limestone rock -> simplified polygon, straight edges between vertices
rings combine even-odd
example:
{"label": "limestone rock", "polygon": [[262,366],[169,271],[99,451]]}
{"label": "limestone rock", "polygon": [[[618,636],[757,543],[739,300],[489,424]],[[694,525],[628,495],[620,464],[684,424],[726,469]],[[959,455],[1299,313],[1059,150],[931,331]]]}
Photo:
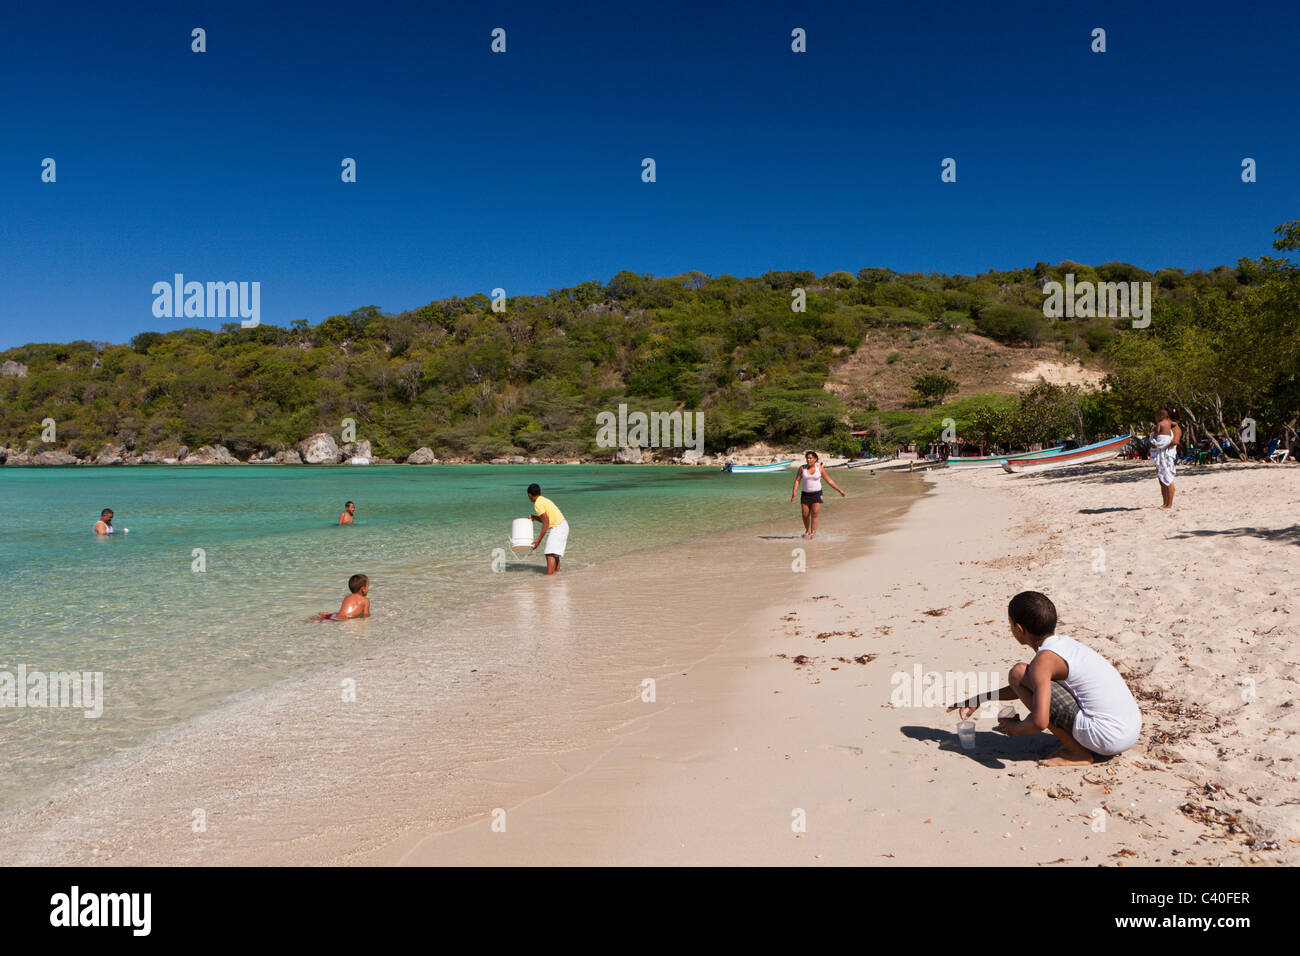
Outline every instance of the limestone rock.
{"label": "limestone rock", "polygon": [[411,464],[432,464],[439,462],[432,450],[426,447],[420,447],[406,458],[406,463]]}
{"label": "limestone rock", "polygon": [[105,446],[96,458],[94,463],[97,465],[112,465],[123,464],[126,449],[123,444]]}
{"label": "limestone rock", "polygon": [[642,459],[642,450],[638,447],[625,446],[619,449],[614,458],[616,463],[641,463]]}
{"label": "limestone rock", "polygon": [[65,451],[57,451],[52,450],[40,452],[31,457],[31,463],[36,465],[57,466],[80,464],[80,460],[75,456]]}
{"label": "limestone rock", "polygon": [[205,445],[185,457],[182,463],[188,465],[224,465],[239,464],[238,460],[233,456],[225,446],[217,446]]}
{"label": "limestone rock", "polygon": [[343,460],[334,437],[327,433],[318,433],[299,443],[297,450],[306,464],[336,464]]}
{"label": "limestone rock", "polygon": [[343,459],[359,458],[368,460],[373,458],[371,444],[368,440],[362,440],[360,441],[347,443],[341,447],[340,452]]}
{"label": "limestone rock", "polygon": [[0,364],[0,377],[26,377],[28,370],[28,366],[22,364],[12,360],[7,360],[2,364]]}

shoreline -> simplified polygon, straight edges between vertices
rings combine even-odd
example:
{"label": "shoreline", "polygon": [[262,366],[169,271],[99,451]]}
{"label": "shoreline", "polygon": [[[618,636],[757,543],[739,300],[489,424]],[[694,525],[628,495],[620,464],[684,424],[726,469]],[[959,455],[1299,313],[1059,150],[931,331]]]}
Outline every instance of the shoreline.
{"label": "shoreline", "polygon": [[[1295,709],[1289,701],[1295,653],[1286,641],[1253,648],[1260,702],[1268,691],[1273,705],[1257,712],[1249,733],[1272,738],[1271,756],[1260,746],[1225,753],[1215,736],[1238,737],[1239,702],[1194,679],[1159,680],[1159,667],[1186,663],[1188,646],[1158,646],[1145,653],[1135,632],[1116,628],[1104,605],[1116,589],[1146,587],[1097,575],[1087,591],[1076,582],[1080,566],[1067,555],[1043,555],[1081,515],[1086,525],[1096,508],[1075,508],[1076,498],[1124,499],[1119,508],[1139,508],[1155,496],[1153,472],[1118,466],[1009,479],[1001,474],[928,475],[931,488],[867,554],[822,574],[810,597],[777,612],[763,612],[687,677],[675,678],[668,689],[680,699],[674,709],[560,787],[509,810],[508,832],[496,834],[484,818],[450,832],[426,832],[384,862],[417,865],[1247,865],[1285,865],[1295,861],[1300,825],[1294,792]],[[1056,748],[1049,734],[1010,738],[990,731],[992,719],[979,719],[976,751],[958,748],[951,715],[933,706],[898,711],[889,705],[893,676],[913,669],[1005,672],[1025,654],[1005,633],[1005,601],[1028,586],[1044,590],[1061,605],[1061,633],[1077,633],[1125,672],[1143,711],[1144,733],[1134,749],[1085,769],[1040,768],[1035,761]],[[1266,473],[1192,472],[1182,484],[1225,520],[1252,507],[1237,483]],[[1282,529],[1281,546],[1251,548],[1250,573],[1285,582],[1286,558],[1276,550],[1294,546],[1297,529]],[[1106,547],[1117,578],[1128,579],[1136,552],[1109,540]],[[1202,655],[1224,654],[1228,643],[1208,629],[1179,639],[1178,645],[1203,643]],[[1221,554],[1190,558],[1204,576],[1227,573]],[[1184,557],[1173,549],[1153,560],[1157,574]],[[1179,518],[1151,507],[1138,520],[1166,523]],[[930,548],[908,547],[918,539],[936,542]]]}
{"label": "shoreline", "polygon": [[[530,575],[457,617],[427,626],[456,630],[464,622],[490,622],[504,649],[517,648],[528,670],[447,665],[447,646],[420,637],[376,648],[362,660],[317,668],[311,673],[244,696],[155,736],[147,744],[107,757],[32,805],[0,819],[6,862],[149,864],[154,863],[359,863],[358,854],[396,838],[404,827],[436,819],[452,826],[503,799],[508,803],[544,790],[600,752],[611,738],[647,715],[637,693],[640,681],[695,662],[753,599],[743,594],[718,602],[729,576],[746,572],[759,584],[779,585],[791,578],[789,550],[799,536],[782,533],[799,522],[795,515],[782,520],[626,554],[549,579]],[[910,501],[919,485],[903,480],[832,506],[882,519]],[[863,546],[854,535],[829,533],[818,544],[822,553]],[[339,681],[355,681],[356,702],[339,704]],[[191,833],[191,813],[202,809],[208,824],[204,834]],[[662,611],[676,607],[693,620],[664,622]],[[756,549],[773,559],[750,568]]]}
{"label": "shoreline", "polygon": [[[794,519],[617,558],[603,567],[511,594],[543,628],[520,627],[517,638],[535,642],[537,673],[524,682],[454,673],[492,703],[492,715],[433,713],[424,687],[404,685],[403,675],[432,673],[438,662],[416,645],[355,668],[330,667],[278,703],[194,723],[162,750],[127,756],[22,820],[0,822],[8,863],[16,852],[41,862],[430,865],[1289,865],[1300,846],[1296,627],[1285,605],[1300,527],[1285,523],[1300,502],[1300,471],[1244,465],[1185,472],[1174,512],[1159,511],[1152,468],[1144,463],[1115,462],[1023,476],[971,471],[884,479],[907,493],[888,509],[828,507],[817,543],[785,533]],[[1058,604],[1062,632],[1093,646],[1125,675],[1143,711],[1143,734],[1132,750],[1087,768],[1042,768],[1035,762],[1056,748],[1050,734],[1005,738],[979,717],[976,750],[958,748],[952,715],[939,706],[891,706],[902,674],[1005,673],[1026,654],[1005,632],[1005,602],[1023,589],[1043,590]],[[324,702],[345,672],[379,694],[381,710],[368,716]],[[577,681],[554,645],[593,614],[597,625],[576,640],[586,671]],[[503,727],[494,745],[440,764],[443,750]],[[207,835],[191,835],[189,813],[204,806],[213,812]],[[807,551],[807,571],[789,574],[792,548]],[[655,679],[656,701],[640,699],[644,679]],[[883,528],[863,536],[869,518]]]}

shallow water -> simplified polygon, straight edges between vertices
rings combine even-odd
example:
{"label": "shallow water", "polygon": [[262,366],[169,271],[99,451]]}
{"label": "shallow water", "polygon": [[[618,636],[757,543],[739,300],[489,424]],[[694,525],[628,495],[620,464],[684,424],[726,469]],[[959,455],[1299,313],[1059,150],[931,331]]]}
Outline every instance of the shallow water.
{"label": "shallow water", "polygon": [[[0,809],[24,802],[104,757],[243,695],[325,665],[358,660],[386,645],[413,639],[450,671],[478,665],[507,682],[537,661],[538,648],[519,644],[517,628],[497,620],[503,612],[528,615],[543,565],[540,550],[519,561],[504,550],[511,519],[532,512],[523,489],[536,480],[573,525],[563,574],[638,551],[696,539],[785,517],[796,542],[800,526],[788,493],[794,474],[730,476],[705,468],[591,466],[296,468],[0,469],[0,574],[10,585],[9,606],[0,627],[0,670],[103,672],[104,714],[95,720],[77,710],[52,708],[0,709],[0,733],[9,771],[0,783]],[[372,619],[321,625],[307,620],[318,610],[336,610],[355,571],[371,577]],[[116,510],[115,525],[130,533],[100,540],[89,531],[103,506]],[[880,482],[836,476],[853,496],[874,494]],[[589,629],[592,614],[603,610],[617,627],[620,595],[610,593],[607,608],[581,608]],[[334,525],[346,499],[357,502],[357,524]],[[491,603],[494,620],[478,619],[474,611]],[[496,600],[517,590],[518,602]],[[457,694],[482,694],[466,685]]]}

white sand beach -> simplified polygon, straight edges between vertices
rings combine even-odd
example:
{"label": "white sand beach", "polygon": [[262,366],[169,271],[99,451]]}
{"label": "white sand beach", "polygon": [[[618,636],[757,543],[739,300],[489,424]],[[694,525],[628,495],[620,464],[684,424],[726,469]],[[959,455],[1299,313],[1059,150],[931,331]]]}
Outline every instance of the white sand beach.
{"label": "white sand beach", "polygon": [[[827,506],[818,541],[800,542],[797,520],[625,557],[601,571],[526,589],[531,619],[544,625],[518,634],[533,643],[541,671],[527,684],[472,671],[439,675],[438,661],[414,646],[308,680],[193,723],[139,753],[127,753],[59,797],[0,825],[6,863],[328,864],[1191,865],[1294,863],[1300,843],[1296,631],[1287,584],[1299,540],[1300,467],[1212,466],[1180,475],[1176,510],[1162,512],[1150,464],[1115,462],[1024,477],[989,471],[892,477],[900,493],[889,508],[838,499]],[[1026,654],[1008,635],[1005,608],[1010,595],[1027,588],[1045,591],[1059,606],[1061,632],[1084,640],[1114,662],[1136,691],[1147,724],[1134,750],[1086,769],[1042,768],[1035,761],[1056,747],[1048,734],[1007,739],[983,717],[973,752],[959,749],[952,715],[939,706],[891,707],[891,695],[916,672],[1005,672]],[[491,710],[451,715],[436,706],[438,681],[476,681]],[[341,674],[365,690],[350,707],[337,703]],[[581,660],[586,668],[577,682],[560,662]],[[807,571],[795,574],[790,556],[805,550]]]}
{"label": "white sand beach", "polygon": [[[1293,522],[1300,496],[1300,468],[1226,467],[1185,472],[1174,512],[1162,512],[1151,466],[1119,462],[1014,479],[1000,471],[932,474],[933,491],[864,557],[808,575],[806,597],[736,633],[716,655],[660,686],[671,707],[564,784],[508,810],[507,832],[493,832],[487,817],[449,833],[431,833],[377,859],[408,863],[1037,865],[1282,864],[1294,862],[1300,842],[1296,630],[1287,585],[1300,535]],[[938,708],[891,708],[891,674],[910,671],[1005,670],[1025,655],[1007,634],[1005,605],[1012,593],[1041,589],[1059,605],[1062,632],[1088,642],[1117,665],[1136,690],[1146,724],[1134,750],[1088,769],[1042,768],[1034,761],[1056,747],[1048,734],[1008,739],[980,720],[976,751],[962,752],[953,731],[955,717]],[[801,810],[807,832],[795,832]]]}

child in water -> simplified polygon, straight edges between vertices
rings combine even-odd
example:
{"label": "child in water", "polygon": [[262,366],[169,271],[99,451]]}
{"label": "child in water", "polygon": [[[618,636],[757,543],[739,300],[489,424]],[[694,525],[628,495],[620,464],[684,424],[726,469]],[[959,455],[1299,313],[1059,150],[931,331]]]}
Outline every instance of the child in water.
{"label": "child in water", "polygon": [[353,618],[370,616],[370,603],[367,596],[369,588],[369,582],[367,576],[363,574],[354,574],[349,579],[348,584],[350,593],[345,597],[339,611],[334,613],[321,612],[314,620],[321,621],[332,620],[337,621],[348,620]]}

